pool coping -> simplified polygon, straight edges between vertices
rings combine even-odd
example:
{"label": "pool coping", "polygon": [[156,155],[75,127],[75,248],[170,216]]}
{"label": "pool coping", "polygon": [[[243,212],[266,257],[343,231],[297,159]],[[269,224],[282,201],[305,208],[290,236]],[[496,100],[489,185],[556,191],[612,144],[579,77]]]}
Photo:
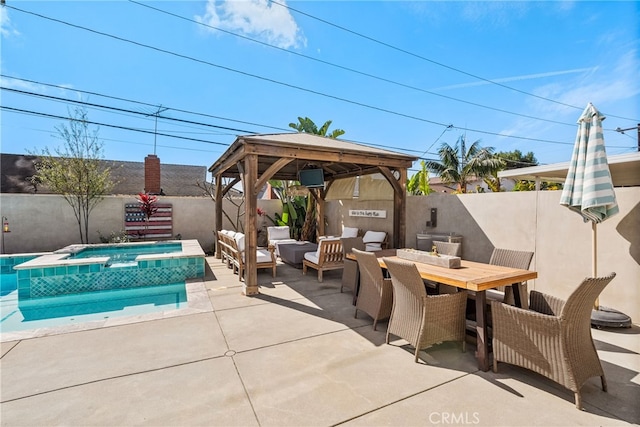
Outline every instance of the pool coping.
{"label": "pool coping", "polygon": [[124,316],[111,318],[104,320],[93,321],[69,325],[10,332],[0,332],[0,342],[6,342],[64,334],[73,332],[97,329],[117,326],[189,315],[194,314],[212,312],[213,310],[204,282],[204,278],[195,278],[185,280],[185,286],[187,298],[187,307],[176,309],[148,313],[132,316]]}
{"label": "pool coping", "polygon": [[[109,261],[109,256],[99,256],[83,258],[66,259],[72,254],[79,251],[87,246],[96,247],[105,246],[114,246],[114,244],[73,244],[52,253],[46,253],[26,262],[13,267],[15,271],[17,270],[52,267],[63,265],[68,266],[74,265],[105,264]],[[125,243],[128,245],[141,245],[181,243],[182,250],[179,252],[154,254],[140,255],[136,257],[136,261],[152,260],[173,259],[193,257],[205,257],[205,254],[197,240],[168,240],[166,241],[156,241],[134,242]]]}

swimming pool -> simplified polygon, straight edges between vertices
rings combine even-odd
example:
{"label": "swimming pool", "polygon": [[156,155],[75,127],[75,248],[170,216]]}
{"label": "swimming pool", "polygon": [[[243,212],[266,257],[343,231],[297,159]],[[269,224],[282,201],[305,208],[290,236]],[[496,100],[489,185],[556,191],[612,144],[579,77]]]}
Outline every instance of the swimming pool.
{"label": "swimming pool", "polygon": [[182,282],[186,279],[204,277],[204,252],[196,240],[113,244],[85,245],[71,245],[52,253],[42,255],[13,267],[17,272],[17,282],[18,298],[22,300],[36,298],[109,290],[161,285]]}
{"label": "swimming pool", "polygon": [[1,341],[61,333],[68,330],[88,329],[114,324],[135,322],[190,313],[212,311],[203,282],[188,279],[204,277],[204,254],[197,241],[176,241],[168,243],[156,244],[152,242],[131,245],[127,248],[122,245],[74,245],[52,253],[9,255],[0,255],[0,321]]}

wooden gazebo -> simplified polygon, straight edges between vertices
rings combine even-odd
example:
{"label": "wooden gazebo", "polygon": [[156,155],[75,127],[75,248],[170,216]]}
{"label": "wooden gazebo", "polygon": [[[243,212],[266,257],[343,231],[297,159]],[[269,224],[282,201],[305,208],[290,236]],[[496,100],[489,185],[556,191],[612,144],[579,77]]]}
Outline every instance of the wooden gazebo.
{"label": "wooden gazebo", "polygon": [[[214,178],[216,186],[215,207],[215,218],[216,230],[222,229],[222,203],[224,195],[238,182],[242,182],[245,199],[245,254],[246,274],[244,284],[244,294],[253,295],[258,293],[256,262],[257,232],[256,226],[257,206],[257,195],[269,180],[298,180],[298,174],[302,169],[321,168],[324,172],[325,188],[310,188],[310,193],[317,203],[318,235],[324,235],[324,203],[326,192],[337,179],[380,173],[385,177],[394,190],[393,229],[393,247],[404,247],[407,171],[417,159],[416,157],[345,141],[337,140],[305,133],[275,134],[239,136],[229,148],[209,169]],[[228,184],[223,185],[223,178],[232,179]]]}

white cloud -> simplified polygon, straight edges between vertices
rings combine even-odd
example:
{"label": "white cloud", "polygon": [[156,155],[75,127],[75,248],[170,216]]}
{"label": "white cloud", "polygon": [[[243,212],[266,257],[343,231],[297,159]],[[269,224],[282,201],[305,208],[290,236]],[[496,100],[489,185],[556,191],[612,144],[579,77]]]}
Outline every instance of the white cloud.
{"label": "white cloud", "polygon": [[272,3],[267,0],[208,0],[204,15],[196,16],[195,19],[207,25],[234,32],[239,32],[245,35],[255,37],[282,48],[306,46],[306,41],[301,31],[288,9],[277,4]]}
{"label": "white cloud", "polygon": [[[582,68],[578,69],[555,71],[533,74],[500,78],[488,79],[492,82],[497,83],[504,83],[513,81],[517,81],[550,77],[574,73],[582,73],[586,71],[592,71],[596,68]],[[442,90],[464,88],[475,86],[487,85],[492,83],[482,80],[484,81],[478,81],[459,84],[442,87],[433,90]]]}
{"label": "white cloud", "polygon": [[0,34],[4,37],[16,36],[21,34],[12,26],[9,16],[8,10],[4,7],[0,7]]}

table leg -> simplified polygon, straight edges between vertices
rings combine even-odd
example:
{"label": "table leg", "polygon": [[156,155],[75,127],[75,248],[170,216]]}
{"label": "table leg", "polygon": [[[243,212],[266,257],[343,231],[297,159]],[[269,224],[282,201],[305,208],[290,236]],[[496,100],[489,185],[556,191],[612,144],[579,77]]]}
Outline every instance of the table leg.
{"label": "table leg", "polygon": [[489,371],[489,365],[488,336],[486,328],[487,322],[486,297],[486,291],[477,291],[475,296],[476,312],[476,322],[477,348],[476,355],[479,369],[483,371]]}
{"label": "table leg", "polygon": [[521,291],[521,283],[515,283],[511,285],[514,297],[514,302],[516,307],[522,308],[522,303],[520,289]]}

